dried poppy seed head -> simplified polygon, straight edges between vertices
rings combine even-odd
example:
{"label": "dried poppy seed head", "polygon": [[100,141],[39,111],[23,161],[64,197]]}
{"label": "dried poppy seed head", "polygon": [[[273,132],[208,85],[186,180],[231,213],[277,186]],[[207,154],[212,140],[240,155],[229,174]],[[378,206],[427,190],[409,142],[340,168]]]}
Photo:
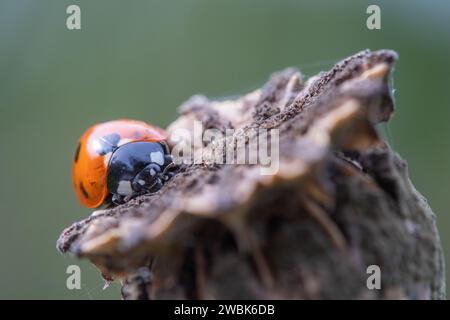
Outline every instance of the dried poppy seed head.
{"label": "dried poppy seed head", "polygon": [[[292,68],[273,75],[262,88],[237,99],[215,102],[201,96],[194,96],[182,106],[180,116],[168,129],[169,133],[181,129],[193,133],[195,121],[199,121],[204,129],[216,129],[222,133],[234,128],[234,135],[220,140],[193,144],[193,158],[219,159],[226,157],[227,148],[235,138],[260,134],[263,130],[278,129],[279,164],[277,172],[262,176],[260,164],[184,164],[179,171],[157,194],[140,197],[114,209],[101,211],[65,230],[58,241],[59,250],[90,259],[107,278],[124,279],[122,293],[125,298],[176,298],[221,299],[296,298],[314,299],[325,298],[390,298],[433,299],[444,298],[444,272],[441,246],[432,211],[410,182],[405,163],[378,135],[374,125],[390,119],[394,107],[387,79],[398,55],[388,50],[373,52],[366,50],[339,62],[330,71],[321,73],[304,82],[300,73]],[[381,269],[383,285],[379,291],[367,287],[368,268],[375,265]],[[240,152],[251,146],[245,144],[233,146],[233,151]],[[192,144],[181,139],[178,143]]]}

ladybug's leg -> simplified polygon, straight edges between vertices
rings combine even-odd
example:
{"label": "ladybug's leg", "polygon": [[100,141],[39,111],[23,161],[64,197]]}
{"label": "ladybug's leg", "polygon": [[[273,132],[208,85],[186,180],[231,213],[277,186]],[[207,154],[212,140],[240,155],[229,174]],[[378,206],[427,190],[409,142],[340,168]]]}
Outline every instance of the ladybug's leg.
{"label": "ladybug's leg", "polygon": [[164,168],[163,172],[159,175],[163,181],[166,181],[170,179],[175,174],[174,170],[178,167],[177,166],[175,163],[171,162]]}
{"label": "ladybug's leg", "polygon": [[151,189],[151,190],[155,190],[156,191],[162,188],[163,184],[163,183],[160,177],[157,177],[155,180],[155,182]]}
{"label": "ladybug's leg", "polygon": [[149,187],[142,188],[142,189],[136,192],[135,192],[131,195],[125,197],[124,200],[125,202],[130,200],[131,199],[145,194],[150,195],[155,194],[163,185],[163,183],[159,177],[156,177],[153,182]]}
{"label": "ladybug's leg", "polygon": [[161,168],[158,164],[152,163],[147,165],[144,169],[135,176],[132,181],[132,188],[135,193],[148,192],[154,188],[154,186],[157,182],[158,175],[161,173]]}
{"label": "ladybug's leg", "polygon": [[165,154],[164,157],[164,166],[167,166],[174,163],[173,160],[172,156],[169,154]]}
{"label": "ladybug's leg", "polygon": [[113,194],[111,200],[112,203],[116,205],[120,205],[126,202],[126,200],[124,196],[117,194]]}
{"label": "ladybug's leg", "polygon": [[172,171],[178,167],[174,162],[172,156],[169,151],[169,149],[166,143],[164,142],[160,142],[160,143],[163,147],[165,151],[164,158],[163,171],[162,173],[157,175],[162,179],[163,182],[168,180],[175,174]]}

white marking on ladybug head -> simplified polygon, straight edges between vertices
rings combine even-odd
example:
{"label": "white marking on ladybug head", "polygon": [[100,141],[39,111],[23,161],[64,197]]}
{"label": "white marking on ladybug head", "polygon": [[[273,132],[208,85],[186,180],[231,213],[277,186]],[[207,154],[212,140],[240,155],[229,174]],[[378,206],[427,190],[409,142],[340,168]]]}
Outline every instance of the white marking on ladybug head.
{"label": "white marking on ladybug head", "polygon": [[164,158],[162,153],[160,152],[152,152],[151,154],[150,152],[150,157],[151,161],[158,164],[162,166],[164,163]]}
{"label": "white marking on ladybug head", "polygon": [[132,190],[131,184],[130,181],[126,181],[122,180],[123,181],[120,181],[118,186],[117,189],[117,193],[120,195],[125,195],[123,196],[131,195],[133,191]]}
{"label": "white marking on ladybug head", "polygon": [[153,177],[156,173],[157,172],[153,169],[150,169],[150,173]]}
{"label": "white marking on ladybug head", "polygon": [[144,184],[145,186],[145,181],[141,179],[140,180],[139,178],[138,183],[143,186]]}
{"label": "white marking on ladybug head", "polygon": [[110,152],[104,155],[104,161],[105,167],[108,167],[110,159],[111,159],[112,153],[113,152]]}

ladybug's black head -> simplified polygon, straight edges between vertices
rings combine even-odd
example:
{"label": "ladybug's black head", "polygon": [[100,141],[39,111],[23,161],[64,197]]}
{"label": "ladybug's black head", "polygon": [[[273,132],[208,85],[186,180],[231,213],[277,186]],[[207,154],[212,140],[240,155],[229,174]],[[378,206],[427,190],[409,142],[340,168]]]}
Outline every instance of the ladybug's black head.
{"label": "ladybug's black head", "polygon": [[165,179],[163,175],[164,170],[172,161],[167,148],[164,142],[156,142],[140,141],[138,142],[131,142],[118,147],[112,154],[108,165],[107,176],[107,186],[108,190],[116,199],[126,197],[130,197],[144,193],[157,191],[162,185]]}

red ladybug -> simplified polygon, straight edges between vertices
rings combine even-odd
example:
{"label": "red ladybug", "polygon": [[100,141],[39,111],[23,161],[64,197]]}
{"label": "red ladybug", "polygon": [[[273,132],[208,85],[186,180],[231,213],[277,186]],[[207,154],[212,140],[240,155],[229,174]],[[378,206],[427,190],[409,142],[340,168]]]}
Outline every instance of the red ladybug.
{"label": "red ladybug", "polygon": [[171,175],[168,170],[173,164],[166,142],[167,135],[163,130],[140,121],[124,119],[97,124],[89,128],[80,139],[74,158],[72,175],[74,188],[81,204],[89,208],[99,207],[103,204],[120,204],[137,195],[157,191]]}

